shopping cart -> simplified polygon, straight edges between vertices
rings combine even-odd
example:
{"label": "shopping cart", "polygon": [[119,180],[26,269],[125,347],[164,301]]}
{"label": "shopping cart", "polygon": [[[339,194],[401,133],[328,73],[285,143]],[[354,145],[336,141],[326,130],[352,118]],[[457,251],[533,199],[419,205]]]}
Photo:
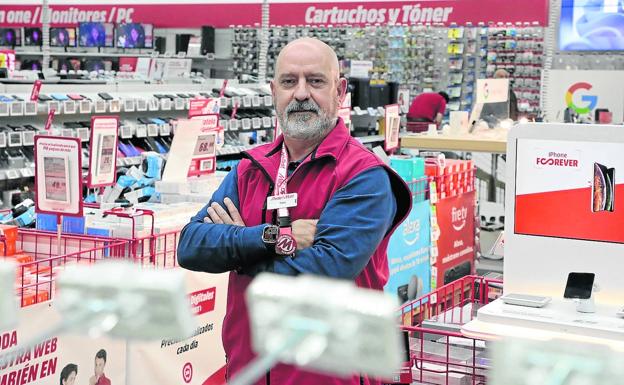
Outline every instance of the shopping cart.
{"label": "shopping cart", "polygon": [[485,384],[490,361],[485,341],[464,337],[460,331],[461,326],[476,317],[477,310],[502,294],[502,281],[478,276],[466,276],[402,306],[400,310],[401,329],[408,335],[409,361],[393,384],[437,384],[452,385]]}
{"label": "shopping cart", "polygon": [[[94,263],[100,260],[115,258],[123,258],[127,247],[127,241],[95,236],[68,234],[61,234],[60,239],[57,234],[52,232],[28,229],[18,229],[16,243],[16,254],[3,257],[12,260],[18,264],[15,285],[20,304],[23,307],[46,301],[52,299],[54,291],[54,283],[57,273],[66,266],[73,263]],[[0,243],[5,251],[7,242],[2,235]]]}

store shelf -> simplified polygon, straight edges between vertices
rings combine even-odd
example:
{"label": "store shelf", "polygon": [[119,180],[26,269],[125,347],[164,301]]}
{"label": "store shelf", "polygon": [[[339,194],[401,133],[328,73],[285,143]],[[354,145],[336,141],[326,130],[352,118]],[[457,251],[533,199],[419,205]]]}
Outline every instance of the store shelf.
{"label": "store shelf", "polygon": [[505,153],[507,144],[506,140],[484,138],[464,136],[422,135],[413,134],[405,136],[401,140],[401,147],[408,148],[412,148],[422,150],[438,150],[461,151],[488,152],[493,153]]}

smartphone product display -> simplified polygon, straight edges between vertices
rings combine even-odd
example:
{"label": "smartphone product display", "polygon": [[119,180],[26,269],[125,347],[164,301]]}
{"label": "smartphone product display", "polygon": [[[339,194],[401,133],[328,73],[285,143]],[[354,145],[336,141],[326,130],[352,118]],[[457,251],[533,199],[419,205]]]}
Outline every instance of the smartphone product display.
{"label": "smartphone product display", "polygon": [[115,99],[109,94],[107,93],[98,93],[98,96],[102,99],[107,101]]}
{"label": "smartphone product display", "polygon": [[564,298],[569,299],[590,299],[592,294],[595,276],[595,273],[590,273],[572,272],[569,273],[564,293]]}
{"label": "smartphone product display", "polygon": [[46,177],[44,187],[46,200],[67,204],[70,204],[69,179],[69,166],[67,156],[43,156],[43,166]]}
{"label": "smartphone product display", "polygon": [[595,162],[593,170],[592,199],[592,212],[607,211],[614,212],[615,190],[615,169]]}
{"label": "smartphone product display", "polygon": [[510,293],[502,296],[501,299],[504,303],[513,305],[531,307],[540,308],[545,306],[552,301],[552,297],[530,295],[522,294],[518,294]]}

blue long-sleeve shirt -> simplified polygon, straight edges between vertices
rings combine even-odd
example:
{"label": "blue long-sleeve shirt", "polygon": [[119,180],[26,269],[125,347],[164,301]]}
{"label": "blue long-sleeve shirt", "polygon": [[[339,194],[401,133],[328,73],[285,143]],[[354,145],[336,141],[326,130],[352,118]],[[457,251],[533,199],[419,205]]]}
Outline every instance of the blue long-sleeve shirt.
{"label": "blue long-sleeve shirt", "polygon": [[216,273],[234,270],[253,275],[263,271],[270,271],[281,274],[294,275],[303,273],[324,275],[337,278],[353,279],[362,271],[379,244],[390,229],[397,210],[396,200],[392,192],[388,173],[381,167],[374,167],[356,176],[334,194],[323,210],[319,218],[304,219],[319,219],[312,247],[296,251],[294,258],[276,259],[274,253],[268,249],[262,240],[262,232],[267,224],[247,227],[220,224],[204,223],[208,208],[214,201],[224,207],[224,198],[229,197],[236,207],[240,208],[238,196],[236,167],[227,175],[207,205],[200,210],[183,229],[178,247],[178,261],[181,266],[192,270]]}

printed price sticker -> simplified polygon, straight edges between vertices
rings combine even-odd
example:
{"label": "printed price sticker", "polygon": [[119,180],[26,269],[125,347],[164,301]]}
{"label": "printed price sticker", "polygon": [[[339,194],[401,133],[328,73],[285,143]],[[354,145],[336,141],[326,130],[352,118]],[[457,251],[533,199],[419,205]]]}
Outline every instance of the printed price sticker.
{"label": "printed price sticker", "polygon": [[10,106],[10,114],[13,116],[22,116],[24,113],[24,103],[22,102],[12,102]]}
{"label": "printed price sticker", "polygon": [[128,112],[132,112],[135,111],[135,100],[133,99],[125,99],[124,102],[124,111]]}
{"label": "printed price sticker", "polygon": [[73,101],[64,101],[63,104],[63,110],[65,114],[75,114],[76,112],[76,103]]}

